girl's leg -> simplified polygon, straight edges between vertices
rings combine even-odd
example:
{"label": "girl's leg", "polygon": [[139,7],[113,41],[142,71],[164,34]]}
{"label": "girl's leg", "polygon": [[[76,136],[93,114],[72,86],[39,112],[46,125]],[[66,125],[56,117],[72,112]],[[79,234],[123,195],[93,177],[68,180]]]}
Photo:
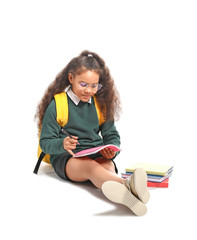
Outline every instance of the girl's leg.
{"label": "girl's leg", "polygon": [[[87,157],[82,158],[70,158],[66,166],[66,171],[67,175],[71,180],[81,182],[89,180],[98,188],[103,190],[102,191],[107,198],[114,202],[122,204],[126,206],[137,215],[143,215],[146,213],[147,209],[143,202],[139,200],[139,198],[134,196],[131,190],[127,190],[129,189],[123,184],[123,179],[116,175],[114,170],[109,162],[100,159],[94,160]],[[141,177],[138,180],[140,184],[139,185],[148,183],[141,178]],[[140,188],[140,195],[142,196],[147,189]],[[142,171],[140,174],[141,175]]]}
{"label": "girl's leg", "polygon": [[123,179],[118,176],[115,172],[113,164],[113,162],[100,158],[102,159],[93,160],[87,157],[84,157],[80,158],[70,158],[66,166],[66,173],[69,178],[74,181],[81,182],[89,180],[98,188],[101,189],[102,184],[107,181],[115,181],[121,183]]}

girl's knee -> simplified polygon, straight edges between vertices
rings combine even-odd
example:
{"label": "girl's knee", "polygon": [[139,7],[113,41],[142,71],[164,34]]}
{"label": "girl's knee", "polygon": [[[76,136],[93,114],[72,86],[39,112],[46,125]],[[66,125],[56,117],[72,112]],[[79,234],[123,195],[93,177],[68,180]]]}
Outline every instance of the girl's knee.
{"label": "girl's knee", "polygon": [[102,158],[98,158],[97,160],[96,158],[96,162],[97,162],[101,165],[107,170],[111,172],[115,172],[115,168],[114,163],[110,160]]}

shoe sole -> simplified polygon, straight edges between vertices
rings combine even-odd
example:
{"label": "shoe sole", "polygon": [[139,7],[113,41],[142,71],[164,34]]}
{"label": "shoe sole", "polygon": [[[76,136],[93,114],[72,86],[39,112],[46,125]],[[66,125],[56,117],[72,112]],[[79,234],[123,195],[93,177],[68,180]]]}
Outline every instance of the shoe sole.
{"label": "shoe sole", "polygon": [[134,171],[133,176],[134,186],[135,190],[137,193],[139,198],[143,203],[147,203],[148,202],[150,198],[150,194],[147,188],[147,175],[144,169],[140,168],[138,168]]}
{"label": "shoe sole", "polygon": [[117,203],[122,204],[128,207],[134,214],[138,216],[142,216],[146,214],[147,210],[146,206],[129,191],[123,184],[113,181],[106,181],[102,186],[102,191],[107,198],[112,201]]}

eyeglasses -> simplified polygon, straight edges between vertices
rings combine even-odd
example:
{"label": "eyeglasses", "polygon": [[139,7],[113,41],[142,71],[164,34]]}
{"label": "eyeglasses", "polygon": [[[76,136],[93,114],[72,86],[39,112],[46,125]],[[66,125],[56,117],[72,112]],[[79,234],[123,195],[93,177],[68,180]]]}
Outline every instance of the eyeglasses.
{"label": "eyeglasses", "polygon": [[95,92],[100,90],[102,88],[102,84],[97,83],[91,84],[89,84],[85,82],[81,82],[80,81],[79,86],[84,89],[90,87],[92,91],[96,91]]}

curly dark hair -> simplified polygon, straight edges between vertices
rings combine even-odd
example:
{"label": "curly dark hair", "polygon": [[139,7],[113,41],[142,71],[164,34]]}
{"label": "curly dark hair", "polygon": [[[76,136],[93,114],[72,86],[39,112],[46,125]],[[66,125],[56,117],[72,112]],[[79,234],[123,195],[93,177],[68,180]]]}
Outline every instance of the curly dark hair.
{"label": "curly dark hair", "polygon": [[115,86],[109,70],[104,61],[98,54],[85,50],[79,56],[72,59],[67,65],[56,77],[54,81],[50,84],[40,102],[38,105],[35,117],[38,121],[38,128],[40,131],[42,124],[43,118],[46,110],[51,101],[54,97],[55,94],[63,92],[70,84],[68,77],[69,72],[74,76],[88,70],[94,71],[99,74],[99,81],[103,86],[95,95],[101,111],[103,113],[106,120],[113,121],[118,119],[121,107],[120,106],[120,100],[119,95]]}

